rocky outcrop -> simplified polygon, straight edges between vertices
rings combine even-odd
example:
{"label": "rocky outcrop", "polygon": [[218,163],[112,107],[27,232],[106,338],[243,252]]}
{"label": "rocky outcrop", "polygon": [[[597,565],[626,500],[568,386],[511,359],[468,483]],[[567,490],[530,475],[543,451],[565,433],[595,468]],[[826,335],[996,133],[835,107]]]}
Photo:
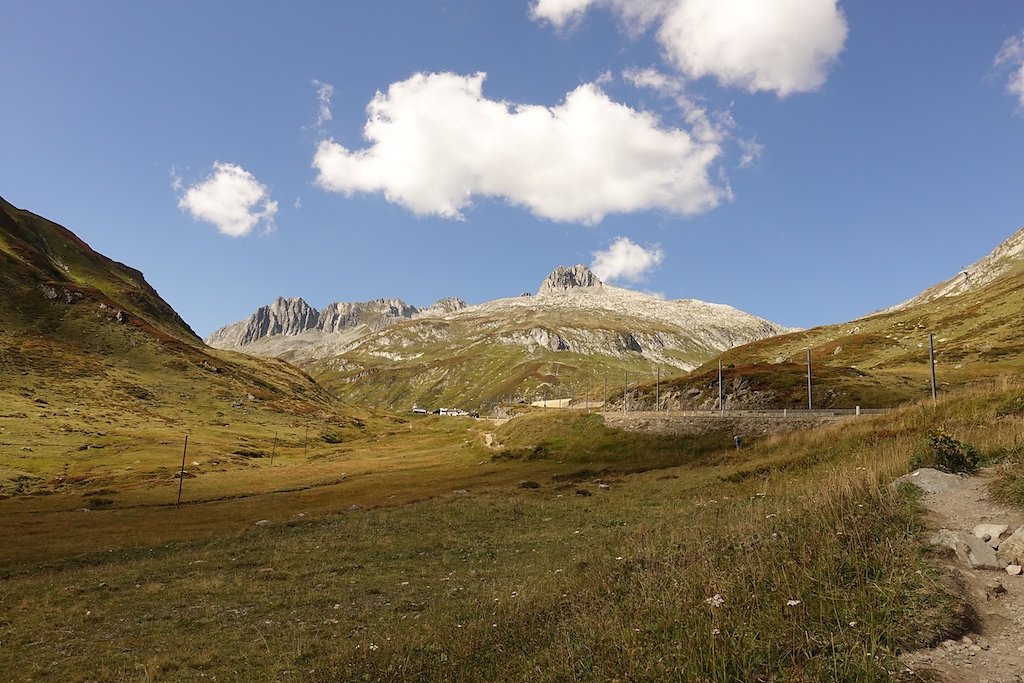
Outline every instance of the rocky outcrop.
{"label": "rocky outcrop", "polygon": [[430,306],[419,311],[418,315],[423,317],[438,316],[453,313],[466,308],[467,304],[463,299],[451,297],[440,299]]}
{"label": "rocky outcrop", "polygon": [[601,287],[604,285],[591,270],[582,264],[569,267],[561,266],[552,271],[541,284],[537,292],[538,296],[549,293],[579,288]]}
{"label": "rocky outcrop", "polygon": [[316,327],[319,317],[318,311],[310,306],[301,298],[279,298],[271,304],[260,308],[247,319],[227,326],[216,331],[204,341],[211,346],[222,348],[244,345],[268,336],[285,335],[293,336]]}
{"label": "rocky outcrop", "polygon": [[989,254],[968,266],[952,277],[924,291],[913,298],[886,310],[885,312],[896,311],[944,297],[956,296],[980,287],[1021,266],[1024,261],[1024,228],[1021,228],[998,246]]}
{"label": "rocky outcrop", "polygon": [[[221,328],[213,333],[205,340],[208,345],[220,348],[238,348],[269,337],[296,336],[313,331],[328,334],[341,334],[365,325],[366,332],[376,332],[421,314],[421,310],[399,299],[385,298],[362,302],[344,302],[332,303],[320,311],[310,306],[301,298],[279,298],[271,304],[260,308],[247,319]],[[466,305],[460,300],[446,299],[442,302],[457,302]],[[458,307],[458,303],[447,303],[454,309]]]}

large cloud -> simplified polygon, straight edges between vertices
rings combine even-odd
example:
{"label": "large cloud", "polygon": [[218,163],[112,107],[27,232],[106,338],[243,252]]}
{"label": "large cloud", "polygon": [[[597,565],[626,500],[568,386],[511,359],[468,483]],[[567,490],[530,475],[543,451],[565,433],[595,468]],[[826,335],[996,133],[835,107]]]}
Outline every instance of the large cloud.
{"label": "large cloud", "polygon": [[710,181],[709,169],[722,152],[717,142],[696,140],[685,130],[663,126],[655,116],[612,101],[596,84],[585,84],[570,92],[559,106],[517,105],[485,98],[481,92],[485,74],[418,74],[389,86],[387,93],[378,93],[369,105],[364,134],[371,146],[353,151],[330,139],[319,143],[313,162],[320,187],[349,195],[356,192],[383,192],[386,198],[417,213],[459,218],[474,196],[497,197],[528,208],[537,216],[559,221],[598,222],[608,214],[653,209],[688,215],[712,210],[727,192]]}
{"label": "large cloud", "polygon": [[[278,206],[277,202],[271,201],[267,188],[250,173],[238,165],[219,162],[214,163],[213,170],[207,177],[191,186],[179,197],[178,207],[190,213],[193,218],[214,224],[221,233],[234,237],[247,235],[262,223],[266,229],[271,229]],[[181,189],[180,179],[175,179],[175,188]]]}
{"label": "large cloud", "polygon": [[713,77],[724,85],[740,87],[751,92],[768,91],[784,96],[792,93],[816,90],[825,82],[829,68],[843,48],[847,34],[847,24],[836,0],[538,0],[530,9],[534,17],[562,28],[578,18],[593,5],[608,6],[619,15],[630,30],[637,33],[657,23],[656,35],[668,62],[688,78]]}
{"label": "large cloud", "polygon": [[591,270],[602,280],[608,281],[615,280],[625,280],[635,282],[642,280],[649,270],[661,264],[664,258],[664,252],[658,247],[645,248],[624,237],[618,237],[609,248],[603,251],[594,252]]}
{"label": "large cloud", "polygon": [[995,62],[996,66],[1009,66],[1012,70],[1007,81],[1007,91],[1016,97],[1022,109],[1024,109],[1024,32],[1019,35],[1008,38],[1004,43],[996,57]]}

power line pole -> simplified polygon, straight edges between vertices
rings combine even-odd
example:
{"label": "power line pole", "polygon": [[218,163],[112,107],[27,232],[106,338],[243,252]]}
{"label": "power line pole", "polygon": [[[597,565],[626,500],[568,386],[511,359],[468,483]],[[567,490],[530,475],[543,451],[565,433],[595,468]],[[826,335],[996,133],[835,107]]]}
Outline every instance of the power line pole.
{"label": "power line pole", "polygon": [[184,445],[181,468],[179,474],[179,489],[177,499],[176,507],[180,505],[185,469],[184,471],[186,457],[188,440],[188,434],[185,435]]}
{"label": "power line pole", "polygon": [[931,390],[933,402],[937,402],[937,388],[935,368],[933,334],[929,332],[929,359],[931,383]]}
{"label": "power line pole", "polygon": [[807,379],[808,401],[808,410],[813,410],[812,399],[812,381],[811,358],[811,351],[808,347],[807,352]]}
{"label": "power line pole", "polygon": [[722,359],[719,360],[718,374],[719,396],[719,409],[720,413],[724,418],[724,392],[722,370]]}

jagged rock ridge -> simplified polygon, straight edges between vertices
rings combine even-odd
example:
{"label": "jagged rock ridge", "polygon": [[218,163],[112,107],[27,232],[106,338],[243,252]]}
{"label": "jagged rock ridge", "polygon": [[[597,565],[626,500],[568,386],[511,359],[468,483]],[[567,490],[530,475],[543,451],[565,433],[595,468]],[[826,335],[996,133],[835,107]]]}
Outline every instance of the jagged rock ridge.
{"label": "jagged rock ridge", "polygon": [[330,304],[322,310],[317,310],[300,298],[279,298],[271,304],[260,308],[245,320],[220,328],[205,339],[206,343],[217,348],[235,349],[266,339],[276,337],[296,337],[313,331],[329,335],[341,335],[361,327],[365,333],[380,331],[392,325],[418,316],[451,313],[467,306],[464,300],[453,298],[443,299],[422,310],[397,298],[385,298],[362,302],[338,302]]}

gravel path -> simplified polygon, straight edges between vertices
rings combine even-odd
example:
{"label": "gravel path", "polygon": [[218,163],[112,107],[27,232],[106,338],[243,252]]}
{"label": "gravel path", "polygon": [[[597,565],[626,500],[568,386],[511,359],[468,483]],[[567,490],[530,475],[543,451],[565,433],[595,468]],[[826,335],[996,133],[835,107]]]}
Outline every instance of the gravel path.
{"label": "gravel path", "polygon": [[[978,613],[979,623],[978,632],[957,641],[945,641],[936,648],[909,653],[902,661],[913,673],[929,670],[938,674],[948,683],[1024,683],[1024,576],[1011,576],[1000,570],[972,569],[964,565],[952,553],[942,562],[947,571],[961,578]],[[951,489],[925,495],[922,502],[930,510],[929,521],[934,530],[945,529],[970,533],[975,525],[983,523],[1006,524],[1012,531],[1024,524],[1024,510],[1002,505],[990,499],[985,483],[992,477],[991,472],[984,472],[978,476],[962,479],[962,483]]]}

